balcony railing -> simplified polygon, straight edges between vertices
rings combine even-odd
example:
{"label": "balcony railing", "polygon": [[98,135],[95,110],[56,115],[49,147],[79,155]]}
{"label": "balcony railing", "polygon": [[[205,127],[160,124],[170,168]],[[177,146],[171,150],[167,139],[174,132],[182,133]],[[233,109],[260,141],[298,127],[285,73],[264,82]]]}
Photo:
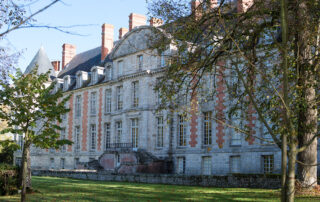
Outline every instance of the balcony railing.
{"label": "balcony railing", "polygon": [[125,148],[133,148],[133,144],[131,143],[108,143],[110,144],[106,144],[106,149],[110,149]]}

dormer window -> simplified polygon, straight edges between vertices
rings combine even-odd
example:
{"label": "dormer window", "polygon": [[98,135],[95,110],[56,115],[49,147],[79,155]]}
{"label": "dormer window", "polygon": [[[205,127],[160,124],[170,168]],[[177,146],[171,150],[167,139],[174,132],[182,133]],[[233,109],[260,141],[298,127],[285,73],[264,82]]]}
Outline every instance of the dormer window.
{"label": "dormer window", "polygon": [[112,69],[111,65],[110,65],[106,67],[105,77],[106,75],[106,81],[112,80]]}
{"label": "dormer window", "polygon": [[67,91],[69,87],[69,78],[67,77],[64,78],[63,89],[65,91]]}
{"label": "dormer window", "polygon": [[137,58],[137,63],[139,70],[142,70],[143,64],[143,55],[138,55]]}
{"label": "dormer window", "polygon": [[78,71],[76,74],[76,88],[80,88],[87,84],[88,78],[88,72],[82,71]]}
{"label": "dormer window", "polygon": [[97,70],[96,69],[92,71],[91,78],[92,84],[96,84],[97,82]]}
{"label": "dormer window", "polygon": [[79,88],[82,86],[82,81],[81,83],[82,78],[81,80],[81,74],[77,74],[76,79],[76,87]]}

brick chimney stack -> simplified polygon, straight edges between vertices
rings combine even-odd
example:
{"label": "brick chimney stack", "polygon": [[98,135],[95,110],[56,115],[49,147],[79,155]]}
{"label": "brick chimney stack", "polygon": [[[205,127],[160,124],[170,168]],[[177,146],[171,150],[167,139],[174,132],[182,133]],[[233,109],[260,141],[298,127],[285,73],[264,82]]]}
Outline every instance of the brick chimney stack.
{"label": "brick chimney stack", "polygon": [[254,2],[254,0],[238,0],[237,3],[237,11],[240,13],[246,12],[253,4]]}
{"label": "brick chimney stack", "polygon": [[147,20],[146,16],[138,14],[132,13],[129,16],[129,31],[130,31],[134,28],[139,26],[146,25],[146,20]]}
{"label": "brick chimney stack", "polygon": [[60,61],[52,61],[51,63],[54,68],[55,71],[60,71]]}
{"label": "brick chimney stack", "polygon": [[62,49],[63,47],[62,56],[62,69],[66,68],[65,67],[72,59],[76,54],[76,46],[71,44],[65,44],[67,43],[63,44]]}
{"label": "brick chimney stack", "polygon": [[101,60],[104,60],[107,55],[109,54],[113,47],[114,39],[114,26],[111,24],[103,24],[102,27],[102,36],[101,53]]}
{"label": "brick chimney stack", "polygon": [[[210,12],[210,10],[215,8],[219,6],[218,0],[210,0],[206,2],[201,2],[200,0],[192,0],[191,3],[191,9],[194,14],[196,19],[199,19],[201,16],[203,11],[204,12]],[[205,4],[206,3],[206,5],[202,5]]]}
{"label": "brick chimney stack", "polygon": [[128,31],[128,29],[123,27],[119,29],[119,39],[121,39]]}
{"label": "brick chimney stack", "polygon": [[163,20],[161,19],[155,18],[153,16],[150,20],[150,26],[157,27],[162,25],[163,24]]}

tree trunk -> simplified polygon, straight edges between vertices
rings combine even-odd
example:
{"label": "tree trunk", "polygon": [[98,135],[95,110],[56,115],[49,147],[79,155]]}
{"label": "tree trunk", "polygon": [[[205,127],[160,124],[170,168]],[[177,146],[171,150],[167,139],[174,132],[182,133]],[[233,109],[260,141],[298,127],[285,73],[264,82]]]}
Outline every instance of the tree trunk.
{"label": "tree trunk", "polygon": [[287,175],[287,136],[283,134],[282,137],[282,143],[281,150],[282,148],[281,165],[281,201],[284,202],[286,201],[286,197],[287,181],[286,183]]}
{"label": "tree trunk", "polygon": [[21,202],[25,202],[26,200],[27,180],[28,182],[28,161],[30,157],[30,145],[28,144],[24,144],[23,151],[22,161],[21,170],[21,184],[22,188],[21,193]]}
{"label": "tree trunk", "polygon": [[[286,201],[289,202],[294,202],[295,192],[295,173],[296,155],[296,145],[292,143],[289,144],[291,144],[290,147],[288,154],[288,168],[287,187],[286,191],[287,191],[286,197]],[[295,138],[293,137],[289,138],[292,140]]]}

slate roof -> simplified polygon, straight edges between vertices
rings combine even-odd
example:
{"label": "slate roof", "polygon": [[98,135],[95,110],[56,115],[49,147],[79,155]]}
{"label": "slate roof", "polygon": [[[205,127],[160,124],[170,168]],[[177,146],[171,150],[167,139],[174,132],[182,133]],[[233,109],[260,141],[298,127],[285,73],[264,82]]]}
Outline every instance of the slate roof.
{"label": "slate roof", "polygon": [[26,69],[24,73],[25,74],[27,74],[31,72],[34,68],[38,67],[37,73],[40,74],[45,73],[49,70],[51,70],[50,76],[51,80],[53,77],[56,77],[56,74],[50,60],[49,59],[43,47],[40,47],[39,51],[36,54]]}
{"label": "slate roof", "polygon": [[93,66],[97,66],[101,64],[101,48],[100,46],[93,49],[77,54],[63,70],[61,70],[58,76],[58,78],[62,78],[66,75],[75,76],[76,72],[80,70],[82,71],[89,72]]}

